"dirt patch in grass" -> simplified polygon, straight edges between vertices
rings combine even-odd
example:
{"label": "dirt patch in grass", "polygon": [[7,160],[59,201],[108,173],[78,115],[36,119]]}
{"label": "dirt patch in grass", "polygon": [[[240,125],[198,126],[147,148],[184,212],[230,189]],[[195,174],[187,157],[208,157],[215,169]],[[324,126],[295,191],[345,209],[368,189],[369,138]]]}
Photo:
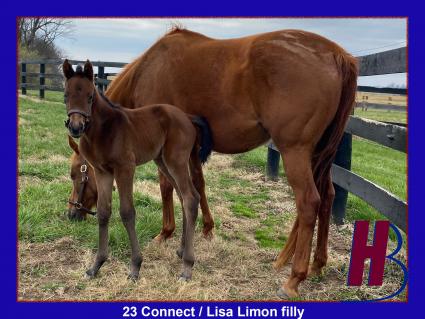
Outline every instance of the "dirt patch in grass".
{"label": "dirt patch in grass", "polygon": [[54,155],[50,155],[46,158],[41,158],[37,156],[30,156],[26,158],[20,160],[20,164],[22,164],[22,162],[25,162],[25,164],[42,164],[46,163],[53,164],[59,164],[64,163],[68,164],[70,159],[62,155],[56,154],[52,154]]}
{"label": "dirt patch in grass", "polygon": [[[96,279],[90,280],[84,277],[85,271],[94,259],[95,249],[84,248],[71,236],[48,242],[39,243],[21,242],[19,246],[19,282],[18,299],[23,300],[247,300],[278,300],[275,292],[290,273],[290,264],[280,272],[274,271],[271,265],[281,249],[275,245],[263,245],[279,238],[284,243],[295,218],[295,207],[291,190],[283,180],[278,182],[265,181],[262,174],[232,167],[233,156],[214,154],[205,168],[208,195],[212,213],[218,226],[213,241],[205,240],[198,230],[195,236],[195,248],[196,260],[192,282],[182,283],[177,281],[181,268],[181,261],[175,253],[180,241],[180,227],[173,238],[160,245],[152,242],[141,248],[144,258],[140,280],[134,283],[127,280],[129,256],[119,257],[113,252]],[[329,260],[323,276],[308,279],[300,285],[300,294],[304,300],[356,300],[369,299],[387,295],[397,290],[402,280],[402,273],[390,263],[387,268],[383,287],[376,288],[364,286],[356,288],[346,286],[353,226],[348,225],[338,228],[331,224],[329,244]],[[245,200],[256,213],[256,218],[238,217],[232,209],[233,197],[225,197],[226,192],[242,196],[236,202]],[[136,181],[135,191],[160,200],[159,184],[150,181]],[[261,194],[260,201],[249,202],[249,196],[255,198]],[[390,252],[395,244],[390,242]],[[404,295],[396,297],[403,300]]]}

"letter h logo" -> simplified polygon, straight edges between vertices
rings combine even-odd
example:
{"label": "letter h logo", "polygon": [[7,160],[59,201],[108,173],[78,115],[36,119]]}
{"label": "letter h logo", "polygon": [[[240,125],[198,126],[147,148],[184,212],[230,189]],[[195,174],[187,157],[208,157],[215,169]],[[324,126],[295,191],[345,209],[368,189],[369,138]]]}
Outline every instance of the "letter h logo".
{"label": "letter h logo", "polygon": [[354,230],[350,266],[348,276],[348,286],[361,286],[366,259],[370,258],[370,265],[368,286],[381,286],[383,282],[384,269],[385,263],[389,229],[390,225],[389,221],[376,221],[375,224],[373,245],[367,245],[369,229],[369,221],[356,221]]}

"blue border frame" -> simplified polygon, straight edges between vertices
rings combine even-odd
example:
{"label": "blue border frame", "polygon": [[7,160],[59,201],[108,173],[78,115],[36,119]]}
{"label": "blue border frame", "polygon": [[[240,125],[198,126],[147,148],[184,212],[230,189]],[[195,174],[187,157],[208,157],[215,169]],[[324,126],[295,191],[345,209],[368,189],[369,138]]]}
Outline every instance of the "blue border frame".
{"label": "blue border frame", "polygon": [[[411,314],[418,316],[423,312],[424,290],[424,277],[419,270],[424,268],[423,228],[425,215],[421,206],[421,188],[424,175],[421,157],[423,152],[421,147],[422,127],[425,111],[422,97],[424,44],[420,37],[424,29],[424,21],[419,7],[409,6],[390,0],[383,3],[367,1],[345,2],[335,1],[325,6],[321,1],[311,4],[301,3],[297,9],[294,3],[273,4],[266,1],[252,5],[245,3],[240,4],[228,2],[220,7],[218,2],[204,4],[206,8],[202,8],[200,2],[192,5],[174,1],[168,4],[162,1],[155,7],[140,3],[126,5],[123,0],[118,4],[76,2],[61,2],[48,0],[28,3],[24,1],[2,4],[1,20],[3,40],[5,44],[0,52],[2,59],[2,87],[1,124],[3,153],[0,159],[2,182],[2,229],[0,239],[2,244],[0,268],[0,277],[2,297],[0,301],[0,317],[5,318],[121,318],[123,306],[141,305],[133,302],[122,303],[16,303],[16,169],[17,165],[16,132],[17,107],[16,94],[16,16],[29,15],[76,15],[106,15],[113,16],[138,14],[148,16],[277,16],[347,16],[351,15],[366,16],[409,16],[409,153],[408,168],[411,173],[408,180],[409,196],[409,288],[407,303],[380,303],[358,302],[318,303],[260,303],[217,303],[209,304],[233,308],[244,305],[267,307],[277,307],[294,305],[306,309],[303,318],[321,317],[336,318],[382,317],[389,316],[394,318]],[[165,303],[169,307],[206,305],[206,303],[190,303],[181,304],[175,303]],[[340,9],[351,6],[348,10]],[[159,303],[148,303],[153,306]]]}

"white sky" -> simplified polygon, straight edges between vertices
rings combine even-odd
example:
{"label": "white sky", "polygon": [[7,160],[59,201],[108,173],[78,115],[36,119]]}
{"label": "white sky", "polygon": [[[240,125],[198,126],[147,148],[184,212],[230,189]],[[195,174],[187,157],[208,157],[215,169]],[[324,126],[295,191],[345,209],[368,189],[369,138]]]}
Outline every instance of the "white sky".
{"label": "white sky", "polygon": [[[71,39],[59,39],[56,44],[63,50],[66,57],[71,59],[84,60],[89,59],[93,61],[130,62],[141,54],[163,35],[174,21],[189,29],[217,39],[231,38],[283,29],[301,29],[317,33],[334,41],[356,56],[369,54],[405,46],[407,33],[406,19],[398,18],[334,18],[330,19],[310,18],[251,18],[247,19],[235,18],[183,18],[162,18],[158,19],[148,18],[113,18],[79,18],[74,20],[75,31]],[[359,78],[359,85],[383,86],[400,85],[406,86],[406,74],[388,75],[364,77]],[[105,72],[114,72],[111,68]]]}

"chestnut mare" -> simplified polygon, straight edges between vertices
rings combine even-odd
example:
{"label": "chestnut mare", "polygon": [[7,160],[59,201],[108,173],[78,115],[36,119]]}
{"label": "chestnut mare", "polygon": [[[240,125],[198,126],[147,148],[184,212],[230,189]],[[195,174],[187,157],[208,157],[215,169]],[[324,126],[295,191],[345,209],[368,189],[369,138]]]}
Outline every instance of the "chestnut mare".
{"label": "chestnut mare", "polygon": [[[108,257],[108,224],[111,213],[111,207],[113,180],[115,179],[118,188],[120,203],[120,215],[129,237],[131,249],[131,258],[129,279],[138,279],[142,258],[135,229],[135,211],[133,203],[133,180],[136,167],[154,159],[158,167],[176,189],[179,195],[183,210],[183,230],[180,247],[177,253],[183,260],[183,271],[180,278],[186,280],[191,278],[194,259],[193,238],[200,196],[191,181],[189,159],[198,157],[204,163],[211,152],[212,142],[207,122],[200,117],[189,116],[175,106],[164,104],[154,104],[135,110],[129,110],[113,104],[105,97],[97,92],[93,82],[93,68],[88,60],[84,66],[84,71],[78,66],[76,73],[66,59],[62,67],[65,78],[65,101],[68,117],[67,126],[70,134],[74,137],[81,137],[79,151],[93,167],[96,178],[98,197],[97,203],[99,231],[99,245],[97,255],[93,265],[86,273],[93,278]],[[198,134],[194,124],[201,128],[202,135]],[[201,146],[199,150],[197,139]]]}
{"label": "chestnut mare", "polygon": [[[331,166],[346,123],[353,106],[357,83],[357,60],[335,43],[318,35],[298,30],[286,30],[267,33],[237,39],[217,40],[187,30],[175,28],[160,39],[140,57],[126,66],[109,87],[107,94],[112,101],[130,107],[155,103],[168,103],[177,106],[187,113],[201,115],[207,119],[212,131],[215,151],[226,153],[236,153],[248,151],[272,139],[282,155],[287,178],[294,192],[297,211],[297,217],[286,244],[273,266],[278,270],[294,257],[291,275],[278,292],[281,297],[295,297],[299,295],[298,287],[308,274],[319,274],[326,263],[330,215],[334,194],[330,171]],[[308,268],[312,246],[312,238],[317,217],[318,221],[317,244],[312,265]]]}

